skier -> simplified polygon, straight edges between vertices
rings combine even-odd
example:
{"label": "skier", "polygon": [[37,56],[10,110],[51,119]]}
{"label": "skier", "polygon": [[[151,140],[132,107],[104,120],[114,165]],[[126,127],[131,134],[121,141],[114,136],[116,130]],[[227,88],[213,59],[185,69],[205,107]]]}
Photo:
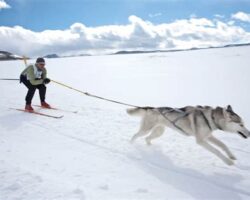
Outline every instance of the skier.
{"label": "skier", "polygon": [[25,99],[26,101],[25,110],[29,112],[35,111],[34,110],[31,105],[32,100],[36,90],[37,88],[39,91],[40,99],[41,103],[41,106],[45,108],[51,108],[51,106],[47,103],[45,101],[46,92],[46,88],[45,84],[49,84],[50,80],[47,76],[47,71],[45,67],[45,62],[44,58],[38,57],[35,64],[31,64],[28,66],[26,68],[21,74],[20,77],[20,83],[23,83],[28,89],[28,91]]}

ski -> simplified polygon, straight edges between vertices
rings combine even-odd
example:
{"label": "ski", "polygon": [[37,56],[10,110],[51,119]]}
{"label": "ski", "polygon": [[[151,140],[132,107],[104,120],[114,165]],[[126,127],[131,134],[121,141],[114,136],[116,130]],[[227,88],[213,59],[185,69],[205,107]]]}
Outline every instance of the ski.
{"label": "ski", "polygon": [[63,115],[58,116],[46,114],[36,111],[34,111],[30,112],[25,110],[25,109],[11,108],[10,109],[19,111],[28,113],[33,114],[39,115],[52,118],[59,119],[63,117]]}
{"label": "ski", "polygon": [[53,107],[49,108],[45,108],[39,105],[34,105],[32,106],[38,107],[44,109],[48,109],[61,111],[71,113],[75,113],[76,115],[77,111],[66,110],[58,108]]}

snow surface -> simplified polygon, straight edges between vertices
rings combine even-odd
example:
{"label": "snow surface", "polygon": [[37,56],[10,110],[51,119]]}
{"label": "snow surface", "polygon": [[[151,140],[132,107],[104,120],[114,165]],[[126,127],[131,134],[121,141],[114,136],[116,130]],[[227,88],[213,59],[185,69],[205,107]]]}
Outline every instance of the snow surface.
{"label": "snow surface", "polygon": [[[1,94],[0,101],[0,200],[7,200],[153,200],[182,199],[232,199],[237,200],[250,198],[250,151],[249,140],[243,140],[240,136],[219,131],[215,132],[216,136],[225,142],[238,158],[234,166],[227,166],[219,159],[196,144],[194,138],[183,136],[171,130],[167,130],[162,137],[154,141],[152,146],[147,146],[143,138],[138,139],[133,145],[128,142],[139,126],[139,118],[128,116],[125,111],[127,107],[88,97],[51,82],[47,87],[47,102],[57,107],[78,112],[77,114],[59,111],[47,110],[41,112],[65,116],[61,119],[53,119],[8,109],[12,107],[23,108],[26,88],[17,81],[0,81],[0,87]],[[250,128],[250,115],[249,106],[250,98],[249,77],[250,73],[249,58],[250,47],[236,47],[235,48],[203,50],[165,53],[80,57],[56,59],[47,59],[48,76],[52,79],[93,94],[138,105],[182,107],[188,105],[199,105],[224,106],[231,104],[236,113],[240,114],[245,121],[246,126]],[[2,61],[0,65],[0,78],[17,78],[24,67],[23,61]],[[39,100],[37,92],[32,103],[38,104]]]}

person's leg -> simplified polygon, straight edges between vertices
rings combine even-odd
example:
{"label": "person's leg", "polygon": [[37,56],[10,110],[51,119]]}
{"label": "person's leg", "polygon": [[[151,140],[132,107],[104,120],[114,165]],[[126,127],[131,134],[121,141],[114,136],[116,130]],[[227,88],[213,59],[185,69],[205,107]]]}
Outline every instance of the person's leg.
{"label": "person's leg", "polygon": [[37,85],[37,87],[39,90],[40,99],[41,103],[44,102],[45,102],[46,92],[46,86],[43,84],[39,84],[41,85]]}
{"label": "person's leg", "polygon": [[28,88],[28,91],[25,98],[26,102],[26,105],[31,105],[32,100],[35,93],[36,87],[37,86],[32,85],[29,80],[27,80],[26,78],[21,81],[25,84],[24,85]]}
{"label": "person's leg", "polygon": [[32,100],[35,93],[36,87],[35,86],[31,86],[28,90],[25,100],[26,100],[26,105],[31,105]]}
{"label": "person's leg", "polygon": [[46,86],[43,84],[39,85],[37,87],[39,90],[40,98],[41,102],[41,106],[45,108],[51,108],[51,106],[47,103],[45,102],[46,94]]}

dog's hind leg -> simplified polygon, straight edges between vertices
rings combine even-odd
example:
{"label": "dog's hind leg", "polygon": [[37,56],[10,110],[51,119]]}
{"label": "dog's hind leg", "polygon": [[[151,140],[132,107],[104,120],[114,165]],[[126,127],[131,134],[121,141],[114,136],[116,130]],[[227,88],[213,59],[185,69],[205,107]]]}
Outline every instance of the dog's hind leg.
{"label": "dog's hind leg", "polygon": [[225,152],[229,157],[230,158],[233,160],[236,160],[236,158],[228,148],[225,144],[216,138],[212,136],[211,135],[208,139],[211,143],[219,147],[223,150],[225,151]]}
{"label": "dog's hind leg", "polygon": [[154,128],[151,134],[147,137],[146,137],[145,141],[146,140],[147,145],[151,145],[152,144],[151,141],[156,138],[160,137],[164,132],[165,128],[162,126],[158,126]]}
{"label": "dog's hind leg", "polygon": [[197,143],[209,151],[214,154],[222,160],[228,165],[232,165],[234,164],[232,160],[223,155],[221,152],[205,141],[197,141]]}
{"label": "dog's hind leg", "polygon": [[141,125],[139,130],[131,139],[131,143],[132,143],[139,137],[147,135],[152,129],[155,125],[154,119],[153,121],[150,117],[146,117],[142,120]]}
{"label": "dog's hind leg", "polygon": [[149,134],[149,133],[152,129],[155,125],[156,127],[157,119],[158,118],[153,117],[150,112],[149,114],[145,116],[142,118],[140,130],[132,137],[131,142],[132,143],[139,137]]}

